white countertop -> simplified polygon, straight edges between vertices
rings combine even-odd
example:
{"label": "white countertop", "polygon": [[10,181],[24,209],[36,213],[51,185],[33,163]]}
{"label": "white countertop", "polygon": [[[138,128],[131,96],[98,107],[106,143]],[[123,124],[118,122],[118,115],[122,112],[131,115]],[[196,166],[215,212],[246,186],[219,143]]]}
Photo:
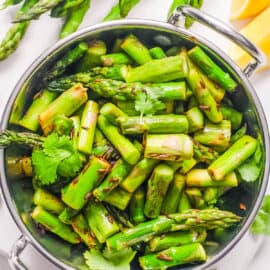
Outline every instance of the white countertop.
{"label": "white countertop", "polygon": [[[5,61],[0,62],[0,80],[1,84],[0,97],[0,115],[3,111],[4,107],[11,92],[21,75],[38,55],[47,48],[56,42],[61,25],[61,20],[49,18],[46,13],[37,21],[32,22],[24,38],[16,52]],[[246,258],[251,259],[254,255],[252,251],[258,247],[248,235],[243,239],[234,251],[229,254],[227,260],[225,258],[222,269],[255,270],[259,269],[264,270],[269,269],[268,263],[270,250],[270,240],[266,238],[265,243],[257,253],[249,266],[245,262]],[[157,0],[141,0],[142,3],[135,7],[130,14],[128,18],[144,18],[165,21],[166,15],[171,1]],[[9,251],[14,241],[18,238],[20,234],[15,224],[9,214],[6,207],[2,202],[0,205],[0,250]],[[261,101],[267,117],[270,120],[270,93],[269,89],[270,83],[270,70],[253,76],[251,80]],[[85,18],[82,27],[94,24],[100,22],[116,1],[112,0],[100,1],[96,0],[92,0],[92,8]],[[43,258],[32,248],[28,247],[22,257],[29,269],[30,270],[49,270],[58,269],[53,266]],[[228,22],[230,6],[230,1],[218,0],[206,0],[203,9],[222,20]],[[228,42],[215,33],[204,27],[196,25],[191,30],[200,32],[200,34],[215,42],[215,44],[226,51]],[[10,22],[14,16],[16,8],[12,8],[4,11],[0,11],[0,40],[2,40],[5,33],[10,26]],[[0,269],[3,270],[0,264]]]}

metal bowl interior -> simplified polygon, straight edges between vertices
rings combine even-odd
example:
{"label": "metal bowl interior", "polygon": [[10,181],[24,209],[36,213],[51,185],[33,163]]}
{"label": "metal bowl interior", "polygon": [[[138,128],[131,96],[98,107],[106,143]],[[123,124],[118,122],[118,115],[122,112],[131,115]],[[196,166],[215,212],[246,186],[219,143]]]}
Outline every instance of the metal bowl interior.
{"label": "metal bowl interior", "polygon": [[[100,39],[111,45],[114,39],[132,33],[136,35],[149,46],[160,45],[166,49],[172,46],[183,46],[190,48],[197,44],[203,47],[213,60],[230,73],[239,84],[237,90],[231,97],[235,107],[243,113],[248,126],[249,133],[255,135],[259,132],[262,136],[264,142],[265,156],[264,172],[261,177],[260,181],[249,185],[241,184],[239,188],[227,193],[223,198],[223,203],[220,207],[233,211],[238,214],[245,216],[242,222],[229,232],[221,245],[209,251],[210,257],[206,264],[195,266],[188,266],[180,269],[204,269],[212,265],[222,257],[238,242],[250,225],[258,210],[265,192],[269,173],[269,139],[266,121],[261,105],[249,81],[238,67],[223,53],[212,44],[203,38],[193,34],[184,29],[175,27],[165,23],[140,20],[127,20],[102,24],[87,28],[58,43],[39,57],[25,73],[15,88],[5,109],[1,128],[18,128],[10,123],[18,119],[28,106],[31,99],[39,90],[37,86],[42,74],[71,46],[78,41]],[[12,179],[11,172],[7,171],[5,163],[9,156],[16,156],[27,155],[27,149],[15,147],[0,151],[1,184],[5,200],[14,219],[21,231],[40,252],[59,267],[67,269],[81,269],[85,267],[82,255],[83,246],[73,247],[50,234],[42,235],[32,222],[29,213],[32,207],[32,196],[33,192],[30,179]],[[239,208],[241,202],[246,204],[247,209],[245,213]],[[133,269],[138,269],[135,265]]]}

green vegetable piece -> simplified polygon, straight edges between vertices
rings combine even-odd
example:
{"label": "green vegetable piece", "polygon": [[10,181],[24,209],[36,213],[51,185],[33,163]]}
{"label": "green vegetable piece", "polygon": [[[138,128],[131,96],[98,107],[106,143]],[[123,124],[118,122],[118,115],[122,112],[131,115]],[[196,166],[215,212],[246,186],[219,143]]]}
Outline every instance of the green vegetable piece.
{"label": "green vegetable piece", "polygon": [[198,107],[194,107],[190,109],[185,113],[185,114],[188,120],[189,126],[189,132],[194,132],[203,128],[204,126],[204,118],[203,114],[199,108]]}
{"label": "green vegetable piece", "polygon": [[242,121],[243,117],[242,113],[241,113],[234,109],[233,108],[222,105],[221,107],[221,111],[223,115],[223,118],[230,121],[231,122],[232,130],[236,130],[240,128]]}
{"label": "green vegetable piece", "polygon": [[107,103],[103,105],[100,111],[100,114],[104,115],[113,125],[117,125],[117,119],[120,117],[125,117],[126,115],[125,113],[121,111],[118,107],[111,103]]}
{"label": "green vegetable piece", "polygon": [[63,136],[64,135],[69,136],[73,128],[73,121],[67,117],[63,115],[56,115],[54,119],[54,132],[56,132],[59,136]]}
{"label": "green vegetable piece", "polygon": [[64,207],[66,208],[60,213],[58,217],[60,220],[62,222],[69,225],[71,224],[73,219],[79,214],[79,211],[68,207]]}
{"label": "green vegetable piece", "polygon": [[132,62],[132,61],[128,55],[122,52],[117,53],[108,54],[101,56],[101,61],[104,67],[105,66],[121,65],[124,64],[131,64]]}
{"label": "green vegetable piece", "polygon": [[126,17],[129,13],[131,9],[137,5],[140,1],[141,0],[120,0],[119,2],[120,12],[122,17]]}
{"label": "green vegetable piece", "polygon": [[109,13],[104,17],[103,21],[110,21],[115,20],[122,19],[122,16],[121,16],[119,3],[117,3],[117,4],[113,6]]}
{"label": "green vegetable piece", "polygon": [[191,204],[187,195],[185,192],[182,192],[179,202],[178,208],[178,212],[181,213],[182,213],[192,208]]}
{"label": "green vegetable piece", "polygon": [[129,211],[132,221],[137,224],[145,221],[144,209],[145,203],[145,191],[143,187],[141,187],[137,189],[133,195],[129,206]]}
{"label": "green vegetable piece", "polygon": [[149,50],[150,54],[153,59],[161,59],[166,57],[166,55],[162,48],[160,47],[154,47]]}

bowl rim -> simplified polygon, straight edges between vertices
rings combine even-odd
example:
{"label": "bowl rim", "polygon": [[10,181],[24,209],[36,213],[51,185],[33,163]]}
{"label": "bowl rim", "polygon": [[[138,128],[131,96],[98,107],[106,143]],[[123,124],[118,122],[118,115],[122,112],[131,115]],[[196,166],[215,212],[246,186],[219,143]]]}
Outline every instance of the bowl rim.
{"label": "bowl rim", "polygon": [[[234,71],[241,80],[247,91],[254,103],[260,119],[263,133],[263,138],[265,146],[265,168],[260,190],[258,194],[252,210],[241,228],[228,244],[219,252],[202,265],[199,265],[193,268],[199,270],[206,269],[218,262],[236,245],[247,231],[258,212],[267,188],[269,173],[269,162],[270,146],[268,125],[264,111],[260,101],[252,85],[241,69],[216,45],[199,34],[186,29],[163,22],[153,20],[139,19],[125,19],[123,20],[118,20],[96,24],[92,26],[86,27],[57,42],[52,46],[47,49],[38,57],[32,63],[26,71],[22,75],[12,91],[8,101],[5,106],[1,121],[0,128],[4,129],[8,126],[8,122],[13,104],[25,82],[44,64],[46,63],[46,59],[58,49],[62,50],[78,39],[83,39],[91,32],[97,32],[103,30],[107,30],[123,26],[130,27],[154,27],[169,31],[173,33],[180,34],[193,38],[195,37],[196,41],[205,46],[217,55]],[[7,179],[5,171],[4,149],[0,149],[0,185],[3,195],[4,200],[13,219],[21,233],[32,246],[42,255],[55,265],[64,269],[75,269],[66,264],[49,252],[33,237],[31,233],[24,224],[20,216],[16,210],[16,206],[11,196],[7,183]]]}

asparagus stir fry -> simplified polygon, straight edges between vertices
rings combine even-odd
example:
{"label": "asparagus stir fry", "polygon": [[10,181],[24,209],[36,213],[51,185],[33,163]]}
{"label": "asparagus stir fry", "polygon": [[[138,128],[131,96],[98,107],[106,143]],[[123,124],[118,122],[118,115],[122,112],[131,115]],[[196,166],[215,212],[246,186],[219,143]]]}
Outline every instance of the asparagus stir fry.
{"label": "asparagus stir fry", "polygon": [[62,56],[45,75],[42,84],[45,89],[38,92],[20,120],[14,123],[22,128],[22,133],[4,129],[0,135],[0,144],[2,148],[15,144],[29,147],[29,156],[8,159],[7,165],[12,177],[32,178],[34,192],[32,218],[36,224],[53,234],[74,245],[81,243],[85,245],[85,257],[90,269],[115,269],[121,265],[129,269],[131,263],[136,263],[143,269],[164,269],[175,266],[205,262],[208,257],[206,249],[208,241],[212,241],[215,230],[225,230],[238,224],[242,217],[218,207],[218,202],[224,194],[246,181],[254,181],[260,177],[264,161],[261,136],[251,136],[241,112],[229,105],[230,95],[236,88],[237,82],[211,59],[200,47],[177,49],[172,56],[172,49],[157,47],[150,48],[131,33],[109,45],[99,40],[79,44]]}
{"label": "asparagus stir fry", "polygon": [[[2,6],[0,6],[0,10],[23,2],[21,6],[13,19],[13,26],[7,31],[6,35],[0,44],[0,61],[5,59],[16,50],[24,36],[29,25],[32,20],[38,20],[41,15],[47,12],[50,12],[50,17],[63,19],[63,24],[59,34],[59,38],[63,38],[77,31],[89,9],[92,8],[91,0],[4,0]],[[142,0],[119,0],[115,6],[114,5],[102,21],[108,21],[126,18],[132,9],[138,4],[145,2]],[[188,4],[199,9],[203,5],[203,0],[172,0],[168,15],[169,17],[178,6]],[[162,51],[160,51],[155,49],[149,52],[154,55],[163,56]],[[187,18],[185,24],[186,28],[189,28],[193,22],[191,18]],[[122,61],[129,61],[126,59],[122,59]]]}

